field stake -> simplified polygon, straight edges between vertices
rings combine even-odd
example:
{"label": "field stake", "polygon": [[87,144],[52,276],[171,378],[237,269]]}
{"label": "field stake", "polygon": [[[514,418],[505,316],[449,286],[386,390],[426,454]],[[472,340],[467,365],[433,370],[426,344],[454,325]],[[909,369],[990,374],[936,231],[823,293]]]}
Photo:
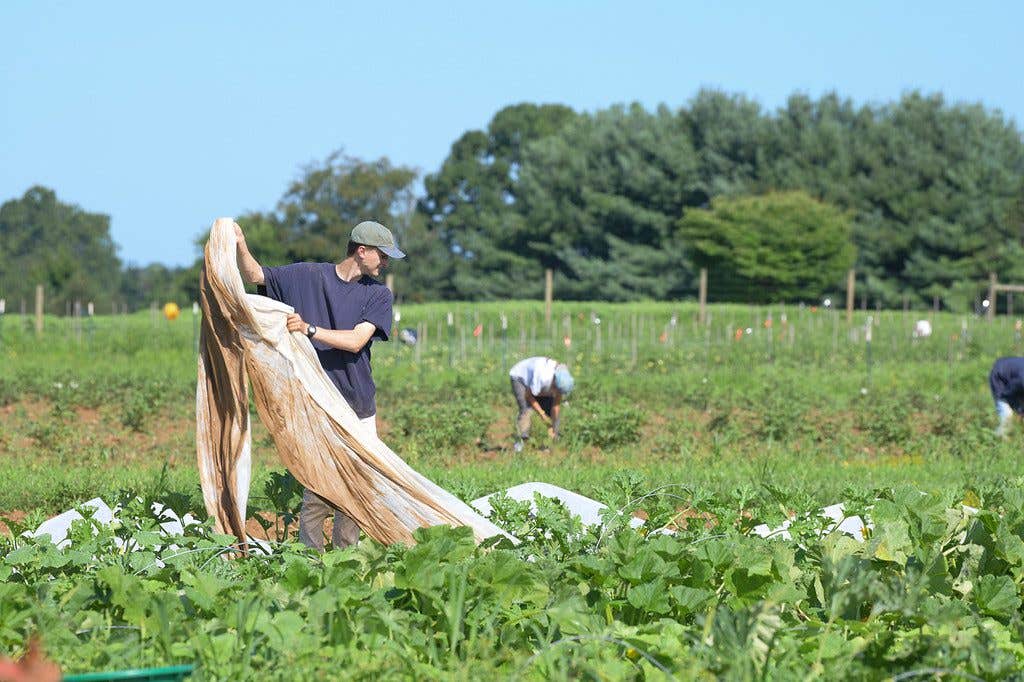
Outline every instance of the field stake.
{"label": "field stake", "polygon": [[853,323],[852,322],[853,311],[855,299],[855,269],[850,269],[847,274],[846,301],[846,320],[847,324]]}
{"label": "field stake", "polygon": [[637,314],[633,314],[632,319],[632,325],[631,344],[630,348],[631,352],[631,366],[635,368],[637,364],[637,350],[638,318]]}
{"label": "field stake", "polygon": [[43,332],[43,320],[44,298],[44,292],[43,285],[39,284],[36,288],[35,307],[35,333],[37,337],[41,337]]}
{"label": "field stake", "polygon": [[465,326],[459,326],[460,348],[460,362],[465,364],[466,356],[466,345],[465,330]]}
{"label": "field stake", "polygon": [[94,311],[95,312],[94,302],[88,302],[86,308],[86,319],[85,323],[87,343],[91,347],[93,342],[95,331]]}
{"label": "field stake", "polygon": [[426,340],[426,323],[422,321],[417,323],[417,337],[414,349],[414,360],[418,367],[421,366],[421,360],[422,348]]}
{"label": "field stake", "polygon": [[545,306],[545,323],[549,323],[551,320],[551,314],[553,295],[553,271],[550,267],[545,270],[545,292],[544,296]]}
{"label": "field stake", "polygon": [[873,316],[868,315],[865,330],[866,356],[867,376],[867,386],[870,387],[871,382],[872,360],[871,348],[872,344],[872,336]]}
{"label": "field stake", "polygon": [[698,320],[699,324],[704,324],[706,319],[707,291],[708,283],[707,268],[700,268],[699,289],[699,305]]}
{"label": "field stake", "polygon": [[[475,336],[476,340],[478,355],[481,355],[483,350],[483,333]],[[479,314],[474,312],[473,328],[475,334],[476,328],[480,323],[479,320]]]}
{"label": "field stake", "polygon": [[507,338],[507,333],[508,321],[506,315],[502,312],[500,315],[500,319],[502,342],[502,368],[508,367],[507,360],[508,343]]}
{"label": "field stake", "polygon": [[452,336],[453,332],[453,315],[451,311],[448,311],[447,316],[447,330],[446,339],[448,348],[449,366],[454,366],[454,349]]}
{"label": "field stake", "polygon": [[[832,353],[833,363],[838,351],[838,317],[836,312],[833,308],[832,314],[833,324],[833,336]],[[850,314],[852,314],[852,309],[850,309]]]}

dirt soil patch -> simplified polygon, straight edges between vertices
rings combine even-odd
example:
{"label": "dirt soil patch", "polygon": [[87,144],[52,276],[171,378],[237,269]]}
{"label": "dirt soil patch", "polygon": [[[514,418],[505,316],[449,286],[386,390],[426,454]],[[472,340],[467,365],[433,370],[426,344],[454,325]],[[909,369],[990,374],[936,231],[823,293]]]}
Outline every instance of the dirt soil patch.
{"label": "dirt soil patch", "polygon": [[12,535],[12,532],[9,527],[5,522],[6,521],[13,523],[20,523],[27,516],[26,512],[19,510],[14,510],[0,514],[0,534],[8,535]]}

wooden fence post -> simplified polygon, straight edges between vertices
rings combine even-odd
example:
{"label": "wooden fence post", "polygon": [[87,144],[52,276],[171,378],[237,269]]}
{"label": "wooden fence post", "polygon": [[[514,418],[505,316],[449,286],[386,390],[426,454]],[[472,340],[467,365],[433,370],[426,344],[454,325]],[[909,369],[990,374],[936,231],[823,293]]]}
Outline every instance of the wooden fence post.
{"label": "wooden fence post", "polygon": [[706,318],[707,288],[707,268],[700,268],[699,293],[699,316],[698,320],[701,325],[705,324]]}
{"label": "wooden fence post", "polygon": [[995,304],[997,282],[997,278],[995,272],[989,272],[989,284],[988,305],[986,311],[986,319],[991,322],[994,318],[996,305]]}
{"label": "wooden fence post", "polygon": [[553,270],[548,267],[545,271],[545,323],[548,324],[551,320],[551,315],[553,295]]}
{"label": "wooden fence post", "polygon": [[36,336],[41,336],[43,332],[43,320],[44,298],[44,292],[43,285],[39,284],[36,288],[35,305],[35,332]]}
{"label": "wooden fence post", "polygon": [[855,298],[855,269],[850,269],[847,274],[846,309],[846,320],[848,325],[852,322],[853,310]]}

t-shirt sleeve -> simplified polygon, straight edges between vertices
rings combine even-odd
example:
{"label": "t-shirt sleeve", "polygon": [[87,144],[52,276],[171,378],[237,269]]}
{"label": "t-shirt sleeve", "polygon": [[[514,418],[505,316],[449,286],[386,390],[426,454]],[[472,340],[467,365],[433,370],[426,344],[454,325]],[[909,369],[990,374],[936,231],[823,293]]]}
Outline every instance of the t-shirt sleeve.
{"label": "t-shirt sleeve", "polygon": [[262,267],[264,278],[264,284],[260,293],[274,299],[290,305],[295,306],[302,290],[301,281],[316,276],[314,268],[308,263],[296,263],[287,265],[271,267]]}
{"label": "t-shirt sleeve", "polygon": [[293,277],[289,270],[294,268],[290,266],[262,267],[264,278],[264,282],[261,293],[269,297],[282,302],[286,302],[285,300]]}
{"label": "t-shirt sleeve", "polygon": [[371,322],[376,328],[372,338],[388,341],[392,324],[392,314],[393,296],[392,291],[381,285],[378,290],[368,299],[362,315],[363,321]]}

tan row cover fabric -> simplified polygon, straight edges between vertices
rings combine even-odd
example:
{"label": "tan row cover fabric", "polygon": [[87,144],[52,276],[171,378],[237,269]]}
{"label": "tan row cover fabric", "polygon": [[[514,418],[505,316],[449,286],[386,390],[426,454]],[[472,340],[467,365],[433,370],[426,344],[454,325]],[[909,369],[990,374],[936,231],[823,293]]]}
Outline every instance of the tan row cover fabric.
{"label": "tan row cover fabric", "polygon": [[460,500],[415,471],[382,442],[369,433],[324,372],[308,338],[286,330],[286,315],[294,309],[273,299],[246,294],[236,261],[236,240],[233,220],[224,217],[215,222],[205,249],[205,265],[200,280],[202,317],[196,405],[198,463],[205,505],[219,531],[233,534],[246,543],[245,522],[251,463],[247,378],[251,380],[258,414],[273,437],[279,458],[298,481],[350,515],[369,536],[383,543],[413,543],[411,534],[416,528],[441,524],[470,526],[478,541],[504,532]]}

